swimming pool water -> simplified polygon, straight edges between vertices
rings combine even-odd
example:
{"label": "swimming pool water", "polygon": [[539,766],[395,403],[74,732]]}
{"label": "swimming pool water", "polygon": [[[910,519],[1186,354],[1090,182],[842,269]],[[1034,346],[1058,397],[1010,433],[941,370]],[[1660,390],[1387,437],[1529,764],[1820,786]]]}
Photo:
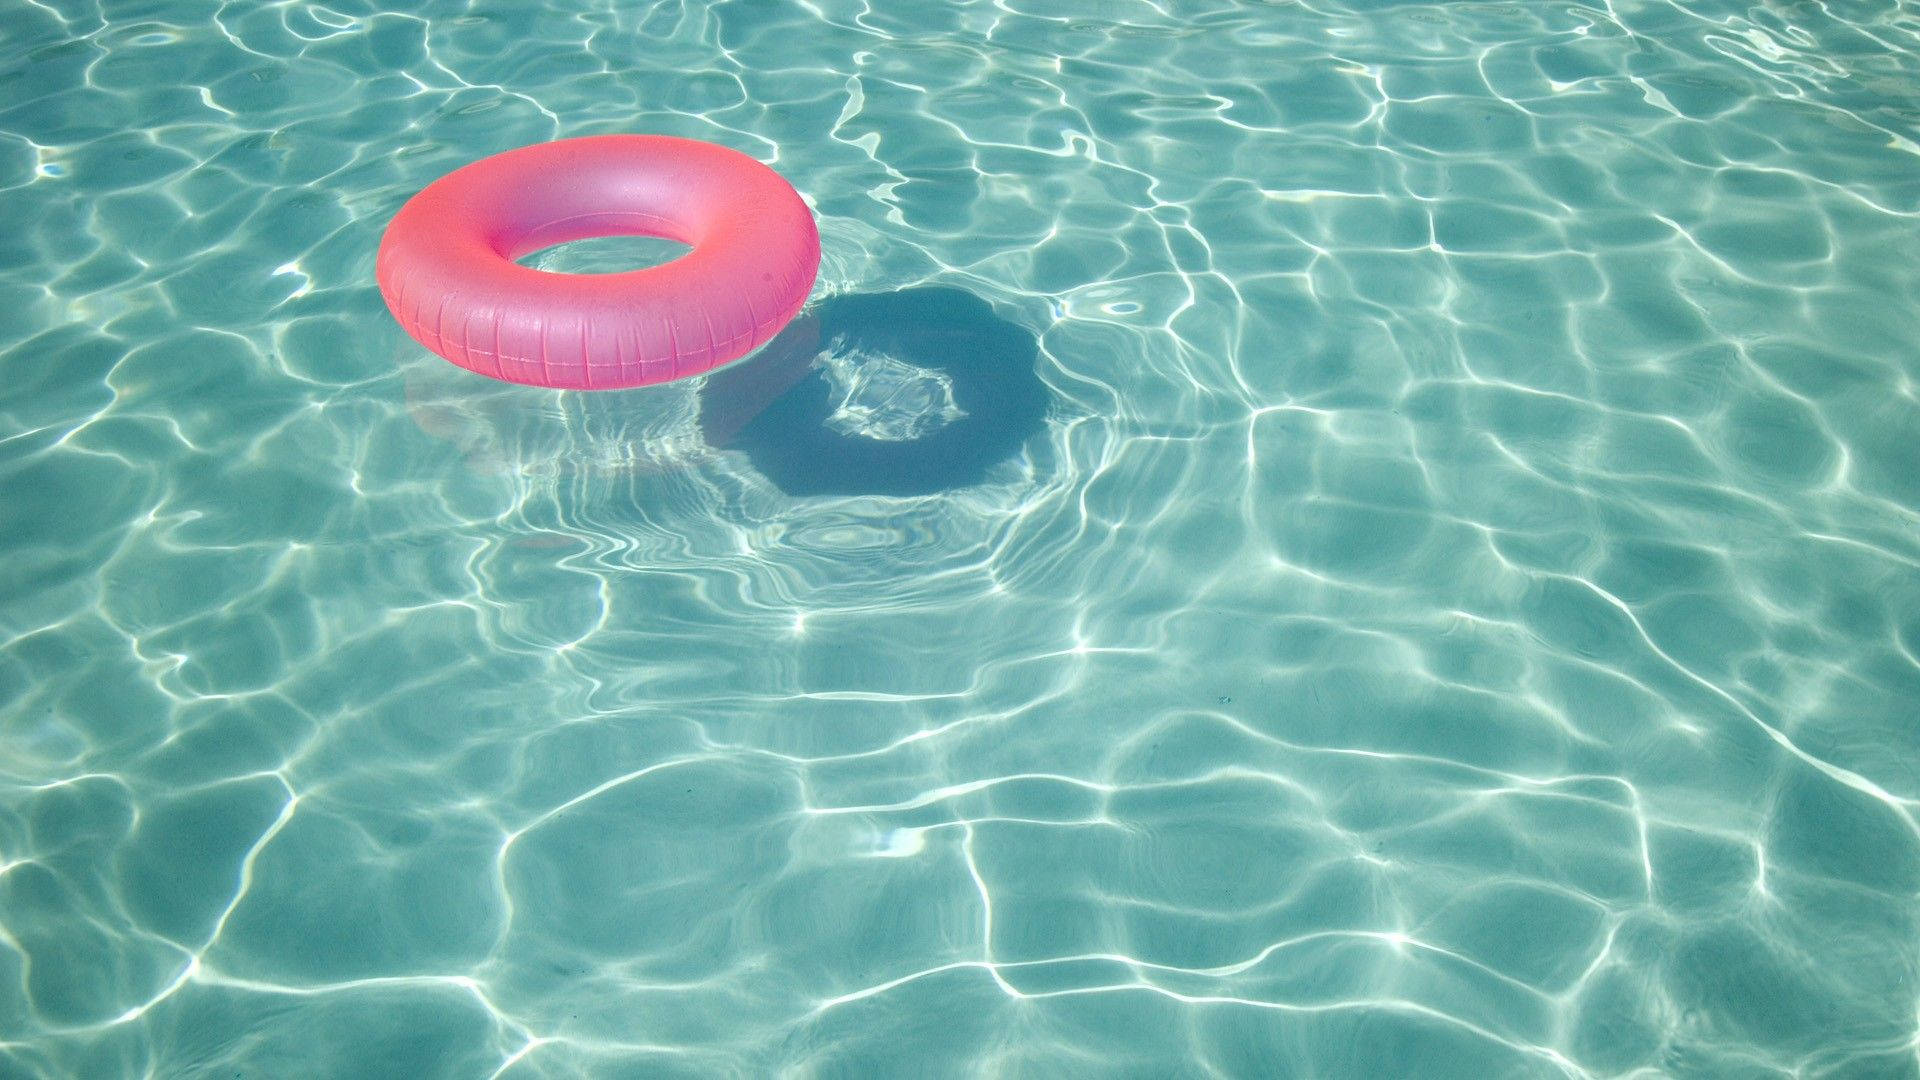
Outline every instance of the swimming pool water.
{"label": "swimming pool water", "polygon": [[[1495,4],[1166,0],[419,3],[0,0],[0,1075],[99,1077],[1920,1077],[1920,452],[1920,8],[1912,0]],[[959,288],[1035,339],[1046,424],[982,480],[921,496],[789,495],[701,432],[699,383],[592,397],[487,384],[406,342],[374,290],[373,253],[388,217],[427,181],[480,156],[554,137],[628,130],[707,138],[769,161],[812,202],[825,240],[821,295]],[[888,398],[953,413],[942,387]]]}

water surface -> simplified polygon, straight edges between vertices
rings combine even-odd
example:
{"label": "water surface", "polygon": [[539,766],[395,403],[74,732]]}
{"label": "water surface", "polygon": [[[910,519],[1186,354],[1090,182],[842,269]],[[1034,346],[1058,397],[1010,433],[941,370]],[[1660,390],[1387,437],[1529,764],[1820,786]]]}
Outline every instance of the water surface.
{"label": "water surface", "polygon": [[[994,3],[251,3],[0,0],[0,993],[0,1073],[11,1076],[617,1077],[718,1076],[1916,1077],[1920,771],[1920,359],[1920,7],[1895,3]],[[1031,339],[1047,406],[1039,429],[980,475],[922,495],[790,494],[701,430],[699,384],[589,396],[489,384],[413,347],[382,308],[371,273],[381,228],[429,180],[485,155],[553,137],[632,131],[712,139],[772,163],[816,208],[826,250],[819,296],[955,288]],[[835,416],[875,422],[843,384]],[[933,384],[888,401],[951,404]]]}

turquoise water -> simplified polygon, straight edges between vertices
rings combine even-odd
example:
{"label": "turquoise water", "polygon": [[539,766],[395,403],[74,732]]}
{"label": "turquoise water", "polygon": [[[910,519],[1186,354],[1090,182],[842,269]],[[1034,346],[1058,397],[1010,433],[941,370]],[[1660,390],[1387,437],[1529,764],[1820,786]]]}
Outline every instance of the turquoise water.
{"label": "turquoise water", "polygon": [[[5,1077],[1920,1077],[1920,390],[1920,5],[1898,2],[1434,4],[1064,1],[985,4],[432,2],[401,11],[351,4],[0,0],[0,1050]],[[790,495],[700,430],[700,384],[587,397],[486,383],[404,339],[372,283],[380,229],[411,192],[476,157],[553,137],[620,130],[710,138],[773,163],[817,209],[826,254],[818,296],[954,287],[1033,337],[1045,424],[981,480],[920,496]],[[910,372],[860,400],[885,357],[843,357],[835,424],[900,440],[956,420],[953,388]]]}

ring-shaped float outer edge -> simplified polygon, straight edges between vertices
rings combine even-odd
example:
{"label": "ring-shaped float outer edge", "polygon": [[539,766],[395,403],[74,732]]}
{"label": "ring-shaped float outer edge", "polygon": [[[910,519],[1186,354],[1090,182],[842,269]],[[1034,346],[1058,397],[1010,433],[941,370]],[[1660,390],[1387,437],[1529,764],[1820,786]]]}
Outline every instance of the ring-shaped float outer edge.
{"label": "ring-shaped float outer edge", "polygon": [[[713,144],[668,136],[610,135],[568,139],[516,149],[469,164],[434,181],[405,204],[388,226],[379,249],[375,273],[384,300],[407,334],[431,351],[478,374],[515,383],[567,389],[615,389],[656,384],[699,375],[754,351],[800,312],[814,284],[821,255],[817,227],[803,199],[777,172],[745,154]],[[556,274],[519,265],[514,259],[557,244],[612,235],[642,235],[675,240],[693,249],[669,263],[615,274]]]}

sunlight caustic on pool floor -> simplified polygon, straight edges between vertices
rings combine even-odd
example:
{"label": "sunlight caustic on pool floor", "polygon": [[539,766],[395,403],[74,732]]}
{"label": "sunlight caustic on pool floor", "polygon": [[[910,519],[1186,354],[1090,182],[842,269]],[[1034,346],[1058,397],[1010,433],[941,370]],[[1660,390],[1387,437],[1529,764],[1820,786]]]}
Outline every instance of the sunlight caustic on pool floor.
{"label": "sunlight caustic on pool floor", "polygon": [[[0,1],[0,737],[0,1075],[109,1077],[1126,1076],[1916,1078],[1920,639],[1920,268],[1920,7],[1894,3],[1393,4],[1103,0],[977,4],[276,3]],[[788,369],[595,396],[502,386],[413,347],[387,317],[372,280],[380,230],[411,193],[462,163],[538,140],[624,130],[707,138],[769,162],[811,202],[825,247],[814,317],[935,293],[948,307],[794,345]],[[818,457],[856,440],[864,473]]]}

